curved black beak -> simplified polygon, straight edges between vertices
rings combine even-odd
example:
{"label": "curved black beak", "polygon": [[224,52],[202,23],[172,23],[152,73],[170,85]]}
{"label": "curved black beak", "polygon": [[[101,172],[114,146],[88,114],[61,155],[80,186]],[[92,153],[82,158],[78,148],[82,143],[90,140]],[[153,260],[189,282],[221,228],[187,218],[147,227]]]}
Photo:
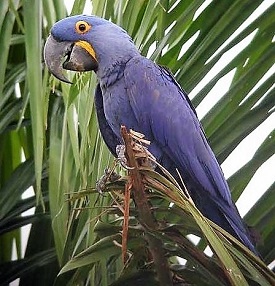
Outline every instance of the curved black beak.
{"label": "curved black beak", "polygon": [[76,43],[72,42],[64,41],[57,41],[51,34],[47,40],[44,49],[44,56],[45,62],[50,72],[57,78],[62,81],[67,83],[71,83],[63,74],[63,69],[82,72],[85,71],[97,70],[98,64],[96,59],[84,48]]}

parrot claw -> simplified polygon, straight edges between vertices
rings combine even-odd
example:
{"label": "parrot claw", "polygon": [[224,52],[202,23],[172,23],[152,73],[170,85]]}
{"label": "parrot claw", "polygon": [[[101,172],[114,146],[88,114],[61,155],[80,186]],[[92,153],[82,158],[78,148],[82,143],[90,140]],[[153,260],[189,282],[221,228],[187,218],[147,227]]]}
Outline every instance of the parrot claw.
{"label": "parrot claw", "polygon": [[129,167],[127,164],[127,160],[125,156],[125,145],[117,145],[116,148],[116,153],[118,157],[118,160],[122,167],[126,169],[127,170],[131,170],[135,168],[133,167]]}
{"label": "parrot claw", "polygon": [[113,182],[121,178],[121,176],[120,175],[116,173],[112,170],[108,168],[107,167],[104,171],[104,173],[96,183],[96,190],[98,193],[103,194],[103,192],[106,186],[106,184],[109,180],[109,182]]}

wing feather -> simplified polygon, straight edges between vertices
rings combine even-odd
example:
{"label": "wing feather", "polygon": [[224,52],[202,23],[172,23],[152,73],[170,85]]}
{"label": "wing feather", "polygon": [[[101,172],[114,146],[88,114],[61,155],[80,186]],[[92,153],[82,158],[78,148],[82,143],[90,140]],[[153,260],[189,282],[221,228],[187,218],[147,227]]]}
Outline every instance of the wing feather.
{"label": "wing feather", "polygon": [[165,69],[155,64],[149,60],[143,57],[137,57],[128,62],[124,74],[126,89],[129,102],[138,126],[131,126],[138,131],[144,133],[147,139],[151,141],[150,151],[154,154],[162,165],[171,173],[176,176],[176,169],[178,169],[190,193],[198,208],[210,219],[244,242],[250,249],[256,253],[254,246],[251,242],[246,228],[231,198],[230,191],[221,169],[208,143],[201,125],[198,119],[195,111],[189,99],[171,74]]}
{"label": "wing feather", "polygon": [[120,141],[119,139],[113,131],[107,121],[106,118],[104,110],[103,100],[102,91],[99,85],[99,83],[96,88],[95,95],[95,104],[97,116],[100,132],[107,146],[113,155],[116,156],[116,146],[122,143]]}
{"label": "wing feather", "polygon": [[138,131],[146,130],[150,130],[149,139],[163,151],[175,162],[175,166],[192,178],[196,186],[200,186],[212,196],[223,198],[225,202],[230,203],[231,199],[228,187],[220,167],[206,139],[200,123],[192,106],[187,96],[176,82],[174,78],[163,68],[142,57],[137,57],[131,65],[127,65],[124,74],[130,103],[136,118],[140,126]]}

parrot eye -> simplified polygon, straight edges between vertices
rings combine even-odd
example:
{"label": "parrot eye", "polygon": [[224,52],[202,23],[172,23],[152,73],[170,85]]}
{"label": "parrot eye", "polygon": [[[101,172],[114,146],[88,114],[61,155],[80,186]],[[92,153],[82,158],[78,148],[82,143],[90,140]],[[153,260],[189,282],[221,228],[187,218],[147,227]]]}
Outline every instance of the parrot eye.
{"label": "parrot eye", "polygon": [[77,32],[77,33],[82,34],[83,34],[89,31],[91,27],[87,22],[83,21],[78,21],[75,26],[75,28]]}

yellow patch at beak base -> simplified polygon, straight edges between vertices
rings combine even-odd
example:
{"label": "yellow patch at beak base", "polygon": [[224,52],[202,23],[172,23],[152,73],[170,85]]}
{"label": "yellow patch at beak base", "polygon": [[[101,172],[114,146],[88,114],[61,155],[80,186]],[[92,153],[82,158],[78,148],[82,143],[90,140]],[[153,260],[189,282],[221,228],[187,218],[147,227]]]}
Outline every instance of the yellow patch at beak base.
{"label": "yellow patch at beak base", "polygon": [[79,41],[74,44],[81,47],[84,49],[97,61],[96,55],[94,50],[91,44],[85,41]]}

